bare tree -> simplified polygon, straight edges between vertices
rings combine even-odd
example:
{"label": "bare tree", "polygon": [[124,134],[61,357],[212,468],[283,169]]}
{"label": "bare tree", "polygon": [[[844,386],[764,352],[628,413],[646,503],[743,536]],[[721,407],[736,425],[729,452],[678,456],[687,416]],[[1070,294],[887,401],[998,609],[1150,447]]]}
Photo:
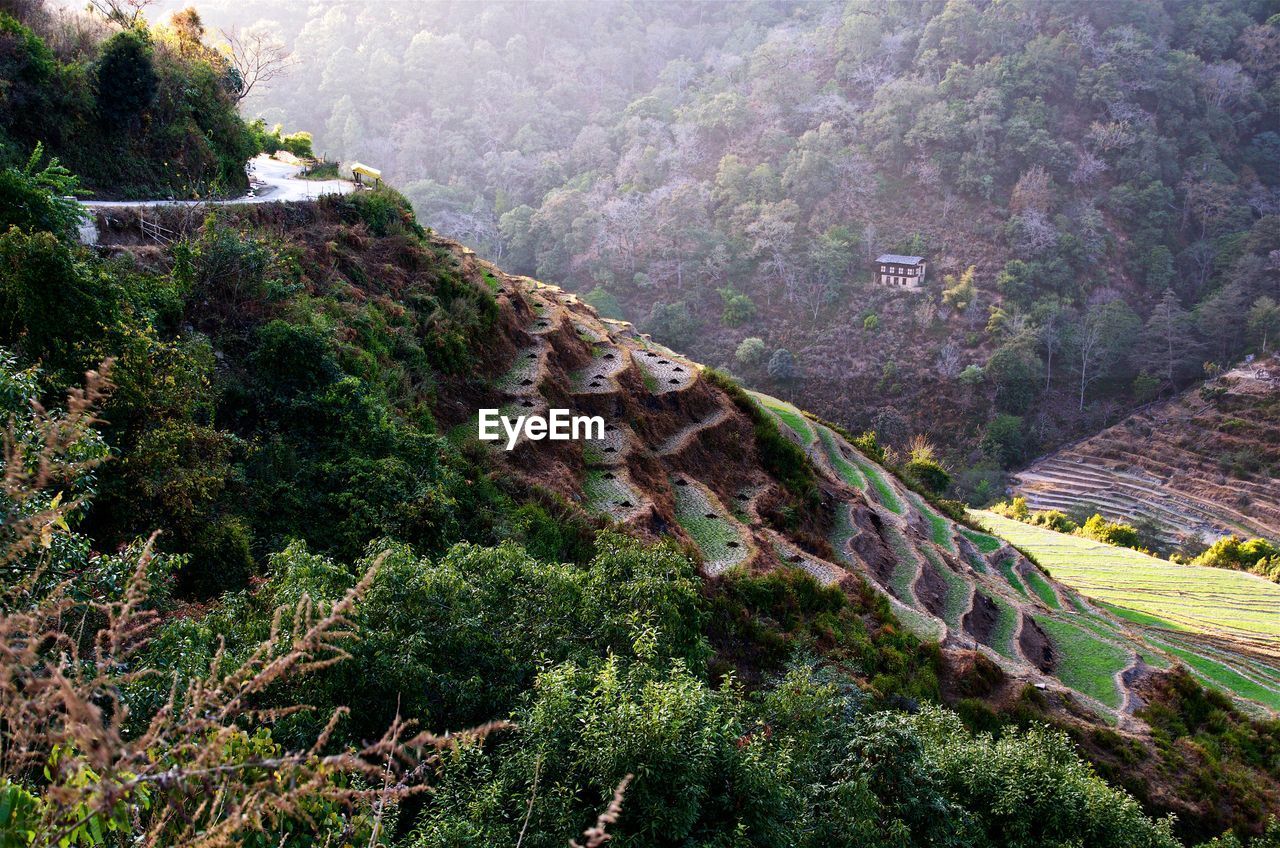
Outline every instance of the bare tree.
{"label": "bare tree", "polygon": [[240,78],[240,87],[236,95],[237,104],[248,97],[256,87],[265,86],[275,79],[288,73],[296,62],[293,54],[278,34],[268,27],[259,24],[244,30],[236,28],[220,31],[226,43],[229,62]]}
{"label": "bare tree", "polygon": [[135,27],[144,17],[145,9],[154,4],[156,0],[89,0],[89,6],[108,20],[126,28]]}

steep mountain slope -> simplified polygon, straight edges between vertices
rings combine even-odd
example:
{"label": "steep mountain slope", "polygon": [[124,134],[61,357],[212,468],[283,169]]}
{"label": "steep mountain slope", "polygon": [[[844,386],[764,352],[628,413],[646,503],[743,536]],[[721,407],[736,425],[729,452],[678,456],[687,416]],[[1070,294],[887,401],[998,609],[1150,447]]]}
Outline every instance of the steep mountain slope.
{"label": "steep mountain slope", "polygon": [[[133,269],[137,303],[158,302],[153,325],[193,351],[172,379],[150,379],[109,408],[107,438],[125,459],[105,481],[87,528],[106,545],[164,525],[166,549],[191,555],[182,573],[184,591],[200,595],[292,579],[282,570],[300,550],[355,560],[373,539],[390,538],[424,551],[423,570],[458,540],[531,551],[572,571],[587,567],[597,529],[617,520],[649,540],[677,539],[701,561],[701,589],[718,607],[711,676],[728,670],[763,695],[786,666],[757,663],[758,652],[814,651],[879,703],[911,707],[915,697],[946,698],[982,727],[1049,717],[1156,812],[1179,811],[1202,837],[1243,821],[1232,803],[1207,811],[1189,788],[1170,785],[1169,761],[1147,727],[1150,693],[1166,692],[1175,653],[1143,641],[1138,631],[1061,585],[1011,547],[951,521],[831,428],[778,398],[748,392],[622,323],[603,319],[569,292],[499,270],[452,241],[420,233],[391,192],[365,192],[315,203],[224,208],[212,219],[177,208],[146,213],[181,237],[167,248],[147,242],[129,209],[99,213],[100,251],[122,258],[103,267]],[[455,683],[454,666],[431,653],[468,630],[451,617],[421,621],[432,601],[389,594],[381,600],[401,613],[371,620],[369,666],[326,683],[336,704],[366,690],[354,714],[362,731],[397,702],[448,727],[501,715],[534,679],[543,653],[559,656],[575,644],[556,637],[517,664],[485,650],[475,659],[514,676],[510,685],[487,687],[465,663]],[[478,409],[520,414],[562,408],[604,417],[604,437],[588,442],[522,441],[511,451],[476,438]],[[196,605],[171,628],[200,628],[215,645],[237,607],[215,604],[215,616]],[[120,373],[144,375],[182,347],[126,353]],[[382,684],[377,646],[392,642],[409,650],[392,683]],[[1259,769],[1250,796],[1266,810],[1279,795]],[[825,653],[850,643],[840,632],[859,634],[872,655]],[[26,356],[49,347],[58,334],[17,339]],[[643,654],[646,637],[627,636],[608,650]],[[1127,759],[1136,748],[1148,752],[1160,768],[1138,769]],[[510,592],[499,573],[485,571],[496,593]],[[934,681],[918,690],[891,684],[897,680]],[[1200,754],[1181,752],[1198,767],[1213,768]],[[1222,783],[1216,772],[1178,771]]]}
{"label": "steep mountain slope", "polygon": [[[1143,702],[1134,694],[1145,677],[1170,665],[1171,654],[1139,639],[1125,624],[1052,578],[1010,546],[953,522],[853,447],[843,435],[787,403],[759,393],[747,394],[622,322],[604,320],[572,294],[526,277],[508,275],[454,243],[437,241],[455,252],[462,276],[495,285],[508,354],[487,387],[468,397],[453,397],[448,413],[457,439],[474,439],[477,407],[499,407],[509,414],[538,413],[555,406],[606,419],[605,438],[584,443],[523,440],[509,453],[489,442],[493,462],[598,514],[623,522],[650,536],[677,535],[700,553],[708,579],[736,566],[757,572],[786,567],[800,567],[819,581],[852,590],[864,579],[884,595],[903,624],[923,639],[938,641],[956,664],[974,650],[996,663],[1014,680],[1034,683],[1061,698],[1079,701],[1098,716],[1133,727],[1132,714]],[[760,414],[803,451],[813,471],[814,496],[808,504],[769,472],[753,432]]]}
{"label": "steep mountain slope", "polygon": [[1013,491],[1036,509],[1099,512],[1109,519],[1152,524],[1170,548],[1194,537],[1207,544],[1227,535],[1280,539],[1280,444],[1275,437],[1280,425],[1280,359],[1273,356],[1244,364],[1170,400],[1150,405],[1104,431],[1043,457],[1015,475]]}
{"label": "steep mountain slope", "polygon": [[[785,567],[799,567],[819,581],[855,592],[863,579],[883,596],[903,625],[925,641],[938,641],[954,667],[964,666],[976,651],[995,663],[1014,681],[1034,684],[1059,698],[1059,707],[1072,712],[1077,703],[1099,718],[1139,729],[1137,688],[1148,675],[1169,667],[1176,657],[1053,578],[1008,544],[954,522],[854,447],[843,434],[776,397],[743,391],[726,378],[653,341],[628,323],[602,318],[573,294],[525,276],[510,275],[455,242],[433,236],[430,244],[460,278],[495,295],[498,331],[476,341],[486,378],[453,381],[437,400],[435,414],[455,442],[487,452],[490,464],[536,489],[555,493],[590,514],[621,522],[650,537],[675,536],[699,553],[708,580],[738,566],[757,573]],[[508,416],[545,414],[552,407],[605,418],[604,438],[580,442],[519,439],[513,450],[477,438],[481,408],[496,408]],[[126,214],[101,214],[104,249],[138,243],[135,221]],[[270,203],[261,209],[231,212],[243,222],[313,218],[317,211]],[[756,434],[762,429],[779,433],[799,450],[789,457],[798,469],[765,454],[772,448]],[[375,241],[355,240],[349,250],[385,252]],[[174,228],[193,225],[192,215],[171,210]],[[314,251],[325,252],[325,243],[309,236]]]}

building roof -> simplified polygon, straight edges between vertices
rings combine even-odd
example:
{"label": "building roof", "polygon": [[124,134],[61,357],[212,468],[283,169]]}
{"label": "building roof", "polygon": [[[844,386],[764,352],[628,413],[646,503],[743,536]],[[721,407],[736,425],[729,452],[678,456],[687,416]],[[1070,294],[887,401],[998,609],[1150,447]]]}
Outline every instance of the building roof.
{"label": "building roof", "polygon": [[912,256],[893,254],[883,254],[878,257],[877,262],[882,263],[888,263],[912,265],[918,264],[925,260],[920,256]]}

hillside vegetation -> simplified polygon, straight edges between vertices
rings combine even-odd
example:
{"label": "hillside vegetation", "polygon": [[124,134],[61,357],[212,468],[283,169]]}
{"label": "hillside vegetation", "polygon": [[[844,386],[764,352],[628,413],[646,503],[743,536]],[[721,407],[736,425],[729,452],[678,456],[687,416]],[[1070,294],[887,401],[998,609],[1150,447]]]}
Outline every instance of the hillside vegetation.
{"label": "hillside vegetation", "polygon": [[[1277,177],[1280,46],[1272,4],[1258,0],[1069,2],[863,2],[843,4],[567,4],[404,7],[375,17],[356,5],[210,4],[209,16],[246,23],[261,16],[317,74],[279,86],[252,104],[273,119],[315,127],[322,149],[378,164],[405,190],[424,220],[515,270],[561,283],[703,361],[728,368],[775,394],[800,393],[814,410],[857,431],[873,425],[892,448],[922,430],[947,445],[961,495],[987,497],[997,471],[1116,418],[1117,413],[1198,378],[1206,361],[1224,365],[1276,332],[1280,283]],[[931,279],[919,296],[888,293],[869,284],[869,260],[882,251],[926,255]]]}
{"label": "hillside vegetation", "polygon": [[193,9],[175,15],[168,23],[148,26],[144,20],[120,15],[113,19],[26,2],[0,5],[0,161],[0,166],[21,165],[38,145],[76,173],[84,189],[105,197],[202,197],[214,194],[240,194],[248,185],[243,164],[261,149],[262,138],[241,120],[237,107],[242,81],[228,57],[207,45],[204,25]]}
{"label": "hillside vegetation", "polygon": [[[87,720],[67,724],[54,702],[24,697],[9,703],[41,721],[7,722],[9,826],[41,832],[129,832],[141,822],[163,843],[202,844],[201,829],[326,835],[348,832],[403,846],[500,842],[557,845],[586,826],[628,773],[623,817],[610,826],[630,845],[719,840],[745,829],[758,844],[872,844],[893,823],[891,844],[1011,844],[1078,839],[1094,845],[1178,845],[1176,837],[1086,767],[1069,738],[1039,726],[998,722],[999,742],[935,704],[966,692],[965,720],[985,722],[1030,679],[1046,682],[1016,713],[1053,720],[1085,740],[1101,715],[1129,726],[1127,680],[1116,676],[1138,649],[1100,611],[1075,611],[1073,596],[1011,551],[999,558],[1058,605],[1026,604],[988,557],[961,556],[967,538],[845,441],[780,401],[753,397],[621,324],[602,321],[567,293],[483,264],[458,245],[424,235],[397,195],[383,189],[306,204],[245,207],[198,220],[172,209],[165,223],[186,234],[163,250],[140,241],[136,219],[114,209],[100,219],[103,258],[22,217],[3,237],[0,288],[7,298],[3,395],[25,463],[36,470],[65,439],[70,462],[53,461],[47,474],[7,476],[8,525],[7,641],[62,620],[102,622],[58,638],[75,645],[103,628],[90,678],[66,658],[17,655],[7,668],[28,688],[54,670]],[[561,403],[607,415],[606,439],[497,452],[473,441],[472,410],[494,402],[520,410]],[[440,732],[510,718],[477,742],[464,735],[430,769],[434,794],[386,808],[426,773],[396,767],[389,794],[342,789],[381,772],[388,747],[362,747],[398,715]],[[1143,795],[1150,811],[1182,810],[1188,837],[1262,823],[1199,807],[1187,796]],[[100,361],[110,360],[110,397],[100,379],[48,421],[25,404],[32,397],[55,409],[63,387]],[[826,469],[829,446],[892,492],[896,513]],[[118,731],[101,729],[95,691],[128,707]],[[629,533],[606,530],[603,515],[626,518]],[[973,589],[1003,612],[989,623]],[[96,427],[82,417],[86,404],[104,404]],[[304,753],[319,733],[324,768]],[[163,528],[148,559],[139,539]],[[212,780],[223,804],[203,805]]]}
{"label": "hillside vegetation", "polygon": [[[84,223],[76,172],[51,163],[6,111],[0,131],[22,149],[0,165],[0,409],[5,467],[0,484],[0,842],[22,848],[452,846],[672,845],[1182,848],[1272,848],[1280,839],[1280,725],[1265,712],[1270,673],[1236,645],[1193,646],[1168,627],[1133,628],[937,498],[948,476],[927,442],[900,456],[807,413],[801,396],[751,391],[632,323],[606,317],[569,289],[509,270],[422,226],[405,196],[386,185],[306,202],[104,208]],[[103,2],[110,24],[21,2],[0,60],[84,31],[86,57],[123,37],[132,70],[161,67],[161,43],[176,37],[175,67],[218,71],[193,11],[144,27],[131,3]],[[163,113],[145,109],[135,130],[141,164],[85,163],[92,184],[125,194],[180,189],[163,175],[206,178],[155,157]],[[604,418],[604,430],[580,441],[480,441],[477,409],[517,416],[563,409]],[[655,7],[646,26],[653,46],[687,43],[664,16],[743,35],[792,7]],[[356,9],[292,6],[291,22],[311,16],[340,29]],[[307,141],[234,120],[254,148]],[[385,21],[447,13],[447,7],[391,5]],[[532,28],[523,50],[570,61]],[[797,362],[775,350],[768,367],[783,382]],[[319,84],[362,71],[351,55]],[[231,80],[217,97],[227,107],[243,91]],[[93,248],[76,238],[82,222],[98,232]],[[731,291],[725,305],[752,311]]]}

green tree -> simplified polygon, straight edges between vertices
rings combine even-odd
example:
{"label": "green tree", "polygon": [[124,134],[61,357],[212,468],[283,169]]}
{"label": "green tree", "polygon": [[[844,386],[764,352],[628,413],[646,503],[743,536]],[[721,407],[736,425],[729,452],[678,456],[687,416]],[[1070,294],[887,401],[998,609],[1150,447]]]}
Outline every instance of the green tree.
{"label": "green tree", "polygon": [[1268,296],[1262,296],[1254,302],[1248,314],[1247,321],[1248,332],[1252,341],[1260,346],[1261,351],[1264,355],[1268,350],[1269,344],[1280,337],[1280,305],[1275,300]]}
{"label": "green tree", "polygon": [[104,43],[94,72],[98,114],[109,128],[127,130],[134,128],[155,99],[160,83],[153,64],[152,47],[148,36],[144,30],[129,28],[116,33]]}
{"label": "green tree", "polygon": [[724,325],[730,327],[737,327],[754,317],[756,313],[756,306],[750,297],[729,286],[717,290],[721,298],[723,306],[721,320]]}
{"label": "green tree", "polygon": [[798,378],[797,364],[793,355],[786,348],[779,348],[770,357],[767,367],[767,371],[771,379],[782,384],[789,384]]}
{"label": "green tree", "polygon": [[43,168],[39,167],[44,155],[44,147],[38,144],[22,168],[8,167],[0,170],[0,233],[15,226],[33,232],[40,231],[52,233],[65,242],[75,238],[77,228],[85,213],[73,196],[79,191],[79,180],[55,159],[51,159]]}
{"label": "green tree", "polygon": [[764,341],[757,337],[747,337],[740,342],[735,351],[735,358],[740,364],[750,366],[758,365],[763,358],[767,350]]}

